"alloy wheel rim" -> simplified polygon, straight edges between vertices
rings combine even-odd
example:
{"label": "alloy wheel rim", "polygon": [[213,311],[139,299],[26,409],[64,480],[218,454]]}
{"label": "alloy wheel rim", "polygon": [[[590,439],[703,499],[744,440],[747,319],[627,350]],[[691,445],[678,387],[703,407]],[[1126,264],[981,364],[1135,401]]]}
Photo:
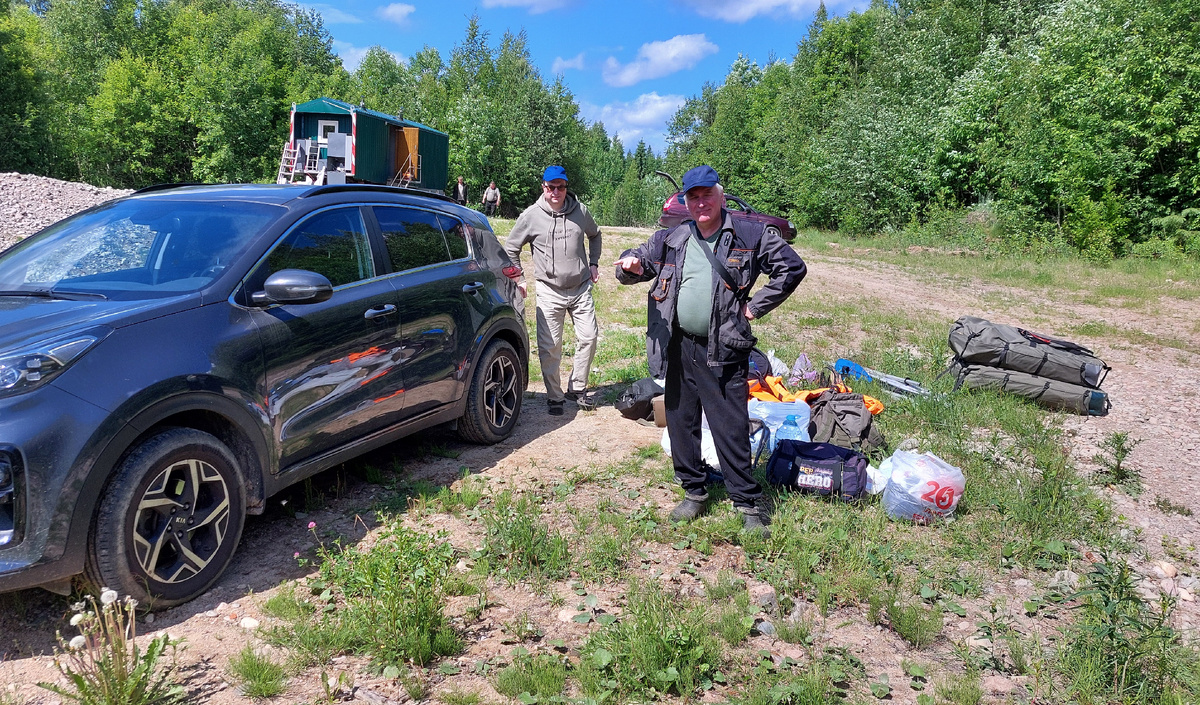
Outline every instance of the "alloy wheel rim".
{"label": "alloy wheel rim", "polygon": [[149,485],[138,503],[133,525],[133,547],[137,562],[146,575],[161,583],[174,584],[193,578],[208,566],[224,544],[229,531],[231,515],[228,485],[218,470],[211,464],[202,460],[191,458],[173,463],[162,471]]}
{"label": "alloy wheel rim", "polygon": [[488,367],[484,382],[484,409],[490,424],[495,428],[500,429],[509,422],[515,413],[518,397],[516,367],[508,357],[502,355],[495,358]]}

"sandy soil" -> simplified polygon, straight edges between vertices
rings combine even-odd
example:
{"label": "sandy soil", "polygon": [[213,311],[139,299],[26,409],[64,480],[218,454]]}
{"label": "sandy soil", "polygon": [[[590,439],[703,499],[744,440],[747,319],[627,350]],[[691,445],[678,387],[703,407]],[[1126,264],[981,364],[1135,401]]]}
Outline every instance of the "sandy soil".
{"label": "sandy soil", "polygon": [[[952,321],[966,312],[1055,334],[1089,318],[1159,334],[1189,349],[1071,336],[1094,348],[1113,368],[1105,386],[1114,404],[1107,418],[1065,418],[1077,463],[1087,472],[1105,434],[1121,430],[1142,441],[1128,461],[1144,475],[1145,491],[1138,499],[1112,489],[1105,490],[1140,548],[1130,560],[1145,577],[1144,590],[1180,593],[1176,624],[1190,633],[1200,624],[1200,606],[1190,598],[1200,566],[1193,557],[1200,538],[1198,518],[1160,511],[1153,503],[1160,496],[1200,514],[1197,412],[1187,401],[1200,387],[1200,373],[1192,350],[1200,350],[1200,301],[1176,301],[1135,311],[1091,305],[1054,306],[1023,291],[995,285],[947,283],[862,257],[804,253],[811,268],[805,287],[823,289],[831,300],[867,297],[862,282],[870,282],[869,296],[890,307]],[[255,632],[240,625],[247,616],[268,627],[261,605],[284,581],[303,580],[312,568],[298,566],[293,554],[312,555],[316,539],[306,526],[314,521],[321,540],[359,541],[371,530],[369,507],[382,488],[357,481],[336,482],[324,477],[317,487],[331,497],[322,509],[306,513],[291,510],[305,499],[298,489],[272,500],[265,516],[250,517],[236,559],[215,588],[196,601],[153,616],[153,621],[139,626],[144,636],[165,631],[186,641],[178,660],[190,691],[203,703],[247,703],[228,675],[228,658],[248,643],[262,644]],[[445,484],[456,482],[465,466],[495,488],[552,489],[574,468],[601,467],[659,439],[662,432],[623,420],[610,405],[588,413],[569,406],[566,417],[548,417],[541,385],[532,384],[517,433],[496,447],[474,447],[439,435],[395,444],[371,456],[380,465],[402,464],[405,476]],[[0,679],[15,702],[54,703],[61,699],[33,684],[59,679],[51,660],[55,629],[66,630],[67,601],[37,590],[0,597]],[[489,584],[490,603],[479,622],[464,626],[470,645],[457,662],[465,666],[509,654],[502,625],[526,611],[550,639],[578,644],[594,626],[574,623],[549,598],[498,584]],[[821,638],[859,656],[871,676],[888,672],[895,687],[893,702],[916,702],[899,663],[914,652],[894,634],[869,625],[859,609],[821,616],[810,610]],[[681,594],[701,594],[698,579],[679,569],[683,552],[652,544],[644,548],[643,571],[673,582]],[[974,602],[969,618],[948,620],[942,641],[921,653],[918,660],[954,667],[951,640],[971,640],[975,616],[987,601]],[[360,685],[398,701],[406,698],[399,685],[372,674],[355,658],[340,658],[325,669],[327,678],[343,673]],[[449,531],[454,545],[470,549],[479,542],[478,529],[451,516],[410,516],[413,525]],[[986,587],[987,594],[1025,600],[1048,579],[1016,570]],[[992,675],[983,680],[988,702],[1028,701],[1029,684],[1024,678]],[[311,702],[324,696],[319,668],[296,674],[279,702]],[[504,701],[483,678],[464,671],[458,676],[433,676],[432,690],[478,691],[493,702]],[[745,559],[740,547],[725,545],[699,560],[701,576],[741,567]],[[665,511],[676,499],[668,484],[642,485],[637,501],[618,496],[617,503],[655,501]],[[755,636],[750,646],[797,657],[794,648],[770,636]],[[619,587],[592,588],[604,608],[620,600]],[[571,501],[596,502],[601,490],[582,487]],[[426,454],[430,441],[459,453],[452,458]],[[1164,536],[1188,555],[1165,556]],[[1178,573],[1172,580],[1153,562],[1164,560]],[[625,324],[603,321],[603,328],[617,330]],[[617,288],[608,278],[603,287]]]}

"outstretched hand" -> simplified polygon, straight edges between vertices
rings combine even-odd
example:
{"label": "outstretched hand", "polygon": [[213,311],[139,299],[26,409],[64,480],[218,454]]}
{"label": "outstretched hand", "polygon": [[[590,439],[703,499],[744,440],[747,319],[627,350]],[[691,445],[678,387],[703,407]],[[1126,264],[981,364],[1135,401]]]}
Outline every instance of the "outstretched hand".
{"label": "outstretched hand", "polygon": [[634,256],[626,256],[617,260],[614,264],[621,267],[625,271],[629,272],[636,275],[641,275],[644,271],[639,258]]}

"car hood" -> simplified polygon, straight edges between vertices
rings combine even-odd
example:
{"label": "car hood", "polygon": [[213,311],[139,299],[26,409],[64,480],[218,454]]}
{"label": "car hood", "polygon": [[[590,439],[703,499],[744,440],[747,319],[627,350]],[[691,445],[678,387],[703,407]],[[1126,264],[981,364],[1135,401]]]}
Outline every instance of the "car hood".
{"label": "car hood", "polygon": [[83,330],[101,326],[112,328],[122,327],[196,306],[200,303],[200,295],[190,294],[185,296],[133,301],[95,301],[59,300],[30,297],[0,296],[0,353],[27,344],[69,333],[73,330]]}

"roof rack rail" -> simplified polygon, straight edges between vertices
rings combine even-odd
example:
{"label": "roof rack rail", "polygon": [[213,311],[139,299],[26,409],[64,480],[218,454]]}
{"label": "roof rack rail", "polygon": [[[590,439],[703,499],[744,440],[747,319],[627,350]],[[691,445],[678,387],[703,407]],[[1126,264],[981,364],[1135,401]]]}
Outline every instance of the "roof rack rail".
{"label": "roof rack rail", "polygon": [[184,182],[180,183],[165,183],[153,185],[136,190],[133,194],[140,194],[191,186],[199,186],[208,185],[198,182]]}
{"label": "roof rack rail", "polygon": [[444,194],[435,191],[409,187],[398,187],[379,184],[335,184],[316,186],[299,197],[304,198],[333,193],[338,193],[352,191],[381,191],[402,193],[437,198],[448,202],[455,203],[454,199]]}

